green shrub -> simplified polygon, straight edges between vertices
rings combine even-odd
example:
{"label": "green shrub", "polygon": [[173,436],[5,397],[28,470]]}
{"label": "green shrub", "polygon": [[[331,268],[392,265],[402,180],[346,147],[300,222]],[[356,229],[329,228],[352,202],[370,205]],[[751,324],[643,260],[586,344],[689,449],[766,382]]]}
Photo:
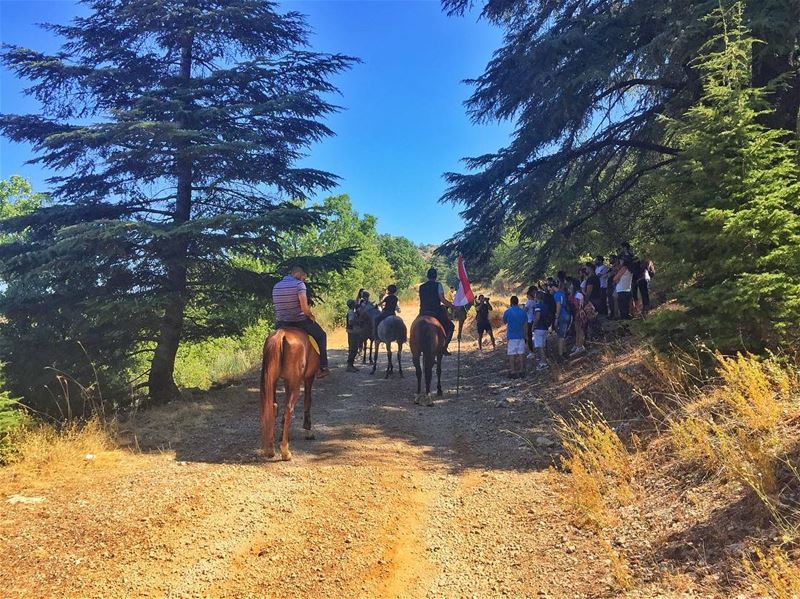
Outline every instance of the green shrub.
{"label": "green shrub", "polygon": [[226,381],[242,375],[259,363],[265,337],[269,329],[269,322],[260,320],[257,324],[247,327],[241,337],[225,337],[184,344],[179,348],[175,368],[175,380],[179,387],[186,388],[193,387],[208,389],[213,383]]}
{"label": "green shrub", "polygon": [[18,400],[12,398],[9,392],[5,391],[0,391],[0,463],[4,462],[9,454],[13,449],[11,442],[11,433],[23,423],[25,418]]}

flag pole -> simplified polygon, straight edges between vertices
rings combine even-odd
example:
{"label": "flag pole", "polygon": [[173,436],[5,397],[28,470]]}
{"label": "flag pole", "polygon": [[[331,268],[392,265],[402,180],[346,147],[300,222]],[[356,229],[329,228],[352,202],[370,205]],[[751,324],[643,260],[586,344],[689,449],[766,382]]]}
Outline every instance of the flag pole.
{"label": "flag pole", "polygon": [[459,396],[460,388],[460,356],[461,350],[460,346],[461,342],[461,337],[459,334],[457,341],[457,386],[456,395]]}

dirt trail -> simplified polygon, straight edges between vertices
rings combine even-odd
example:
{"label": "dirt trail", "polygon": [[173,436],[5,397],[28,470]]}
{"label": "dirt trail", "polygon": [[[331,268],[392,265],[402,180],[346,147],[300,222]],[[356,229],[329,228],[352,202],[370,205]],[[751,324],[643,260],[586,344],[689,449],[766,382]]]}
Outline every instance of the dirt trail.
{"label": "dirt trail", "polygon": [[[189,401],[140,413],[133,428],[140,451],[118,450],[104,455],[67,474],[51,475],[4,469],[0,483],[0,586],[7,597],[91,596],[198,597],[434,597],[448,596],[579,597],[614,596],[609,565],[595,539],[572,526],[559,498],[560,475],[550,471],[549,420],[541,398],[555,384],[546,378],[511,383],[501,379],[502,349],[481,355],[469,344],[462,359],[462,393],[455,397],[455,356],[447,361],[443,378],[446,393],[432,409],[413,405],[414,374],[407,354],[405,379],[345,373],[343,349],[332,351],[333,374],[316,385],[313,412],[317,441],[305,441],[300,431],[302,409],[296,415],[292,439],[293,462],[265,462],[259,453],[257,380],[252,377],[235,386]],[[15,493],[45,497],[41,504],[10,504],[4,498]],[[540,441],[530,445],[511,432]]]}

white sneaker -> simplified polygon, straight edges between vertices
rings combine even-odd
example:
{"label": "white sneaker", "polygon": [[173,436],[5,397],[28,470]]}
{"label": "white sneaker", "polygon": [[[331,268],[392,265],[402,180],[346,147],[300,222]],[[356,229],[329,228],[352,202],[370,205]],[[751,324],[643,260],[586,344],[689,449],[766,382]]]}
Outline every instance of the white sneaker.
{"label": "white sneaker", "polygon": [[535,356],[536,355],[532,352],[531,352],[527,354],[527,359],[533,359]]}

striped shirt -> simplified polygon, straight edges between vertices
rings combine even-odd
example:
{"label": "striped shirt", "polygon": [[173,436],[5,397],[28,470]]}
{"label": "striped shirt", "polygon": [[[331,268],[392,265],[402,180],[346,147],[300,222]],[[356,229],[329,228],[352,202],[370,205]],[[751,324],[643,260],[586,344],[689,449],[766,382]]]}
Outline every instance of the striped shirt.
{"label": "striped shirt", "polygon": [[273,287],[273,301],[276,319],[277,322],[298,322],[306,319],[307,317],[302,311],[300,305],[299,294],[306,295],[306,286],[304,282],[292,276],[286,276]]}

